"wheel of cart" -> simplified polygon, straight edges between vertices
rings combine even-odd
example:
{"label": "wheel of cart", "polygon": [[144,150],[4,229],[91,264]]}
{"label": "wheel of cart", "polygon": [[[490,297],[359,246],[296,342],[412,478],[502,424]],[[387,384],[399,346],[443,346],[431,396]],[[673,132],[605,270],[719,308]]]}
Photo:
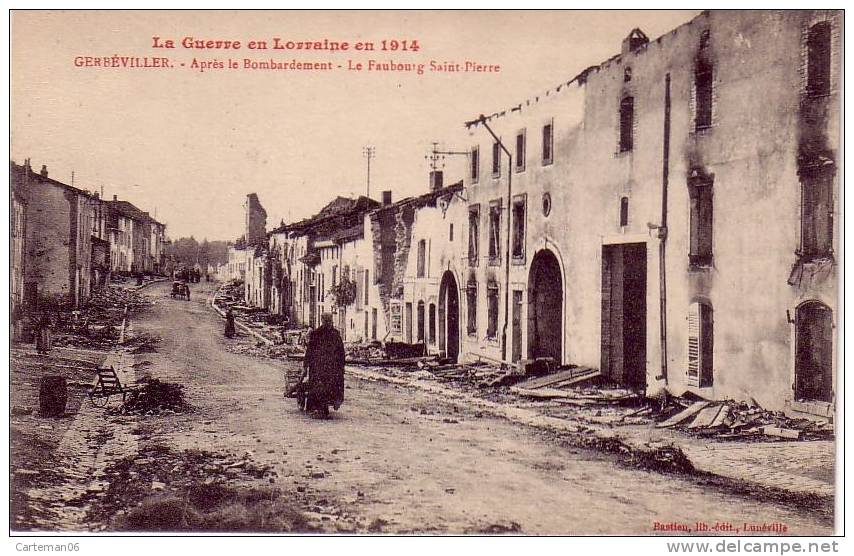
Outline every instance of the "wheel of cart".
{"label": "wheel of cart", "polygon": [[92,404],[96,407],[102,408],[107,406],[111,398],[121,396],[122,402],[126,400],[128,394],[136,390],[136,385],[123,385],[120,380],[113,367],[98,368],[98,379],[94,387],[89,391],[88,396]]}

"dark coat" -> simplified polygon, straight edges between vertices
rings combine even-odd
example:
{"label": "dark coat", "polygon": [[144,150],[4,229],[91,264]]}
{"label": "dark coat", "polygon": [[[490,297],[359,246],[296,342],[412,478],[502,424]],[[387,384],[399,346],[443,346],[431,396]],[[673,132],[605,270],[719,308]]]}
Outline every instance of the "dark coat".
{"label": "dark coat", "polygon": [[344,362],[345,356],[343,342],[337,330],[333,327],[324,325],[311,332],[309,337],[305,360],[309,372],[308,381],[308,395],[313,402],[318,404],[327,403],[338,409],[344,398]]}
{"label": "dark coat", "polygon": [[52,324],[50,318],[45,316],[41,318],[37,326],[36,344],[36,348],[39,353],[48,353],[52,348]]}
{"label": "dark coat", "polygon": [[226,314],[225,336],[232,339],[235,335],[235,318],[233,313],[230,309]]}

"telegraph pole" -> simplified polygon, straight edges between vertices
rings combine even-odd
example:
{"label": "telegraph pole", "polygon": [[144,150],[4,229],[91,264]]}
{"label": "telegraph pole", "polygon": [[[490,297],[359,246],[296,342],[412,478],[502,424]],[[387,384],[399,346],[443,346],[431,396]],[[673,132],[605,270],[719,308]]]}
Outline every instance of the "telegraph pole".
{"label": "telegraph pole", "polygon": [[428,162],[431,171],[435,171],[444,167],[444,158],[449,155],[458,156],[469,156],[470,152],[458,151],[447,151],[439,150],[439,142],[432,142],[432,150],[424,157]]}
{"label": "telegraph pole", "polygon": [[363,149],[363,155],[367,160],[367,192],[366,196],[370,199],[370,169],[371,159],[375,157],[376,153],[375,147],[371,146],[364,146]]}

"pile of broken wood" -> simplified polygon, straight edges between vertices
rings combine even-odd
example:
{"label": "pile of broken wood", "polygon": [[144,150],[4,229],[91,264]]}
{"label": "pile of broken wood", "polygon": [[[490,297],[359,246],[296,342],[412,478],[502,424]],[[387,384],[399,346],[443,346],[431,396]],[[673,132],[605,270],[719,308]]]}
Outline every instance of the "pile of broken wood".
{"label": "pile of broken wood", "polygon": [[510,388],[511,392],[529,398],[544,400],[556,400],[565,404],[586,406],[587,405],[614,405],[633,404],[637,402],[638,396],[635,392],[622,388],[600,388],[601,374],[597,369],[573,366],[548,375],[527,380]]}
{"label": "pile of broken wood", "polygon": [[671,398],[671,404],[659,415],[664,418],[656,426],[660,428],[678,428],[699,436],[708,437],[712,436],[720,440],[738,440],[747,441],[774,438],[784,440],[812,440],[833,438],[833,425],[826,420],[817,420],[791,418],[782,413],[765,410],[757,405],[734,401],[712,402],[703,400],[693,401],[677,398]]}
{"label": "pile of broken wood", "polygon": [[491,388],[513,384],[524,378],[517,368],[506,365],[502,365],[482,359],[476,362],[458,364],[434,362],[423,364],[423,368],[442,381],[473,384],[481,388]]}

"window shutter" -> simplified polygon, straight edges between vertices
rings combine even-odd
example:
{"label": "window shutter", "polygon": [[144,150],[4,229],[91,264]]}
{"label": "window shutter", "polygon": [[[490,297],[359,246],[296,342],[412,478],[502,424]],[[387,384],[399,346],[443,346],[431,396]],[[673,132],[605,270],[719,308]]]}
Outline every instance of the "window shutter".
{"label": "window shutter", "polygon": [[710,186],[703,186],[700,191],[700,197],[699,217],[700,223],[699,236],[699,254],[702,258],[704,263],[708,263],[712,256],[712,236],[713,214],[713,202],[711,188]]}
{"label": "window shutter", "polygon": [[700,202],[699,197],[693,190],[690,199],[690,226],[689,249],[689,253],[692,258],[698,257],[700,253],[699,251],[700,219],[700,213],[699,206]]}
{"label": "window shutter", "polygon": [[362,309],[363,293],[362,291],[364,286],[364,270],[358,269],[356,271],[356,281],[355,308],[357,311]]}
{"label": "window shutter", "polygon": [[692,303],[689,308],[688,315],[688,340],[687,363],[687,379],[689,385],[699,386],[699,374],[701,366],[700,335],[700,307],[698,303]]}

